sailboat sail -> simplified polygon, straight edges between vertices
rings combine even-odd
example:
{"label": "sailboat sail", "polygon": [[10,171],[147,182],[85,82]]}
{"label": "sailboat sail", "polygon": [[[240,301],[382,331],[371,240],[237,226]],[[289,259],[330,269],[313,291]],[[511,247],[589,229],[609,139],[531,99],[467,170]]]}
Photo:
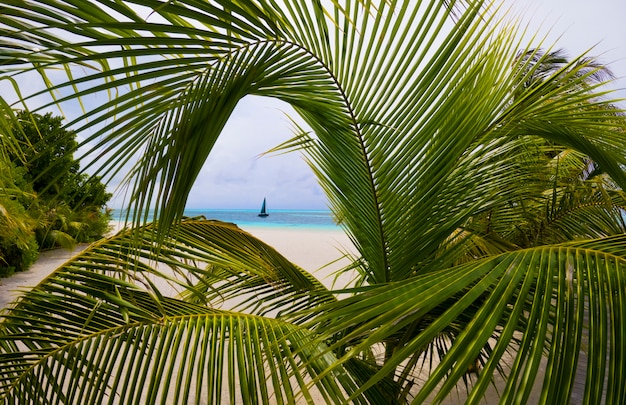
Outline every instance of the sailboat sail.
{"label": "sailboat sail", "polygon": [[261,209],[261,212],[257,215],[260,217],[266,217],[270,215],[266,212],[266,199],[264,198]]}

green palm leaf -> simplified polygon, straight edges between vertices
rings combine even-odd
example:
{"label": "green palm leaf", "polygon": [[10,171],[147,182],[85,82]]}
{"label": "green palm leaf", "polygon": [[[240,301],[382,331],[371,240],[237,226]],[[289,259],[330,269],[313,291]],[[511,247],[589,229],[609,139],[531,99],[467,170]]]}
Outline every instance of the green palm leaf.
{"label": "green palm leaf", "polygon": [[[544,400],[548,403],[567,403],[573,385],[579,354],[585,344],[589,345],[588,360],[590,364],[608,362],[613,372],[621,373],[621,341],[624,336],[620,321],[625,306],[615,295],[624,288],[623,275],[626,266],[623,235],[610,238],[535,248],[503,254],[450,269],[434,271],[405,282],[371,288],[355,297],[330,304],[316,320],[324,334],[340,336],[334,347],[344,348],[343,361],[378,344],[393,342],[394,350],[373,378],[361,387],[363,391],[407,364],[415,368],[427,351],[423,349],[443,337],[450,340],[445,356],[439,359],[422,359],[433,365],[413,402],[422,403],[437,387],[436,400],[444,399],[479,357],[482,366],[469,397],[471,401],[478,401],[498,371],[504,373],[506,384],[503,388],[501,401],[527,401],[533,387],[542,358],[547,353],[547,371],[543,377]],[[604,369],[591,366],[587,368],[586,401],[600,402],[606,377]],[[606,396],[618,401],[623,400],[621,387],[609,381]],[[502,370],[497,367],[510,352],[514,356]],[[412,380],[404,383],[416,383],[419,375],[414,370],[406,373]]]}
{"label": "green palm leaf", "polygon": [[[89,305],[80,316],[75,311],[72,319],[63,319],[64,324],[82,329],[72,337],[66,330],[62,343],[42,329],[36,336],[31,333],[28,339],[19,339],[19,329],[4,337],[32,347],[32,351],[22,351],[19,361],[15,356],[2,355],[3,399],[9,403],[17,403],[61,400],[71,403],[82,401],[90,403],[119,402],[123,403],[164,401],[170,403],[187,403],[204,401],[233,403],[236,398],[245,402],[269,402],[271,398],[279,403],[293,403],[299,398],[311,399],[311,377],[328,367],[333,361],[332,356],[318,356],[325,347],[312,345],[308,332],[280,321],[234,313],[225,313],[172,300],[163,300],[157,304],[165,312],[145,313],[157,305],[148,296],[135,291],[130,292],[105,278],[104,283],[117,287],[114,295],[99,298],[100,306],[72,297],[72,310],[82,305]],[[334,375],[317,382],[324,396],[341,394]],[[66,313],[68,308],[60,305],[48,305],[44,313],[48,316]],[[122,319],[106,312],[107,303],[125,315]],[[92,286],[96,284],[91,273],[86,280]],[[90,320],[97,323],[98,330],[90,330]],[[37,313],[31,306],[28,312],[32,315]]]}
{"label": "green palm leaf", "polygon": [[[103,337],[109,346],[139,365],[123,378],[137,383],[175,380],[177,396],[190,392],[195,371],[177,375],[163,348],[175,343],[178,355],[200,365],[198,352],[215,346],[212,359],[230,372],[211,374],[211,401],[224,384],[250,401],[268,402],[262,381],[270,381],[287,403],[315,384],[328,401],[349,398],[370,403],[439,400],[450,393],[478,358],[484,369],[471,385],[470,401],[477,401],[497,370],[507,376],[502,393],[503,402],[527,400],[543,357],[548,359],[541,400],[549,404],[567,401],[572,390],[572,370],[584,341],[589,339],[589,362],[585,394],[590,403],[601,397],[605,375],[622,376],[621,331],[623,251],[623,227],[621,190],[626,186],[625,118],[604,95],[601,80],[605,69],[584,55],[569,62],[552,50],[544,52],[518,41],[517,27],[502,24],[491,2],[458,2],[254,0],[105,1],[7,0],[0,18],[2,65],[12,76],[35,70],[45,78],[48,88],[29,97],[51,92],[60,106],[106,92],[110,101],[91,107],[68,124],[86,136],[87,157],[98,155],[99,173],[111,177],[133,165],[127,173],[135,228],[149,219],[152,207],[159,226],[134,229],[93,247],[77,263],[95,273],[65,280],[62,271],[42,284],[41,295],[27,295],[8,315],[6,326],[19,322],[20,306],[58,296],[55,282],[60,281],[64,306],[94,295],[103,303],[103,323],[141,318],[152,324],[130,344],[114,335]],[[329,198],[329,203],[361,255],[351,268],[359,272],[351,297],[334,296],[312,277],[236,228],[199,221],[180,221],[190,189],[239,100],[248,95],[272,97],[289,103],[312,130],[282,145],[302,147]],[[86,377],[105,354],[86,344],[74,361],[74,348],[59,355],[66,363],[45,363],[39,375],[69,376],[50,384],[48,393],[72,386],[63,396],[91,390]],[[91,302],[75,320],[64,315],[55,326],[59,331],[64,323],[81,329],[100,313]],[[21,373],[15,345],[2,335],[7,362],[19,365],[7,381]],[[603,172],[604,180],[581,177],[567,184],[563,179],[575,169]],[[54,333],[38,343],[23,343],[35,354],[60,338]],[[263,363],[265,375],[256,366],[238,392],[233,386],[240,372]],[[415,371],[436,356],[423,384]],[[152,364],[140,356],[147,347],[161,349]],[[291,338],[298,340],[282,366],[279,359]],[[571,150],[576,158],[561,157],[556,169],[547,159]],[[621,401],[619,389],[608,386],[607,400]],[[140,390],[124,385],[123,392],[131,401]],[[297,386],[284,392],[278,386],[293,378]],[[152,384],[145,394],[157,399],[162,393]],[[241,313],[205,309],[216,304]],[[103,375],[100,388],[116,382]],[[603,237],[595,241],[568,241],[588,237]],[[174,269],[173,276],[151,262]],[[153,277],[173,288],[171,295]],[[69,364],[81,363],[74,376]],[[583,330],[586,315],[591,327]]]}
{"label": "green palm leaf", "polygon": [[[1,393],[6,402],[35,402],[58,399],[71,403],[78,400],[90,402],[153,402],[160,400],[177,403],[206,400],[232,402],[236,398],[247,402],[268,402],[271,396],[276,402],[293,403],[298,397],[311,399],[311,389],[327,399],[341,394],[340,384],[355,388],[347,374],[315,378],[335,361],[323,343],[314,343],[312,332],[288,322],[256,315],[217,309],[217,296],[245,298],[249,306],[258,307],[264,304],[275,310],[314,306],[329,299],[324,287],[270,248],[232,225],[201,220],[187,220],[181,224],[178,239],[167,239],[158,255],[152,254],[150,232],[143,232],[145,239],[134,249],[127,248],[138,240],[128,230],[92,246],[62,266],[5,312],[0,334]],[[176,298],[176,289],[183,289],[194,303]],[[244,284],[235,289],[228,284]],[[203,300],[198,297],[209,290]]]}

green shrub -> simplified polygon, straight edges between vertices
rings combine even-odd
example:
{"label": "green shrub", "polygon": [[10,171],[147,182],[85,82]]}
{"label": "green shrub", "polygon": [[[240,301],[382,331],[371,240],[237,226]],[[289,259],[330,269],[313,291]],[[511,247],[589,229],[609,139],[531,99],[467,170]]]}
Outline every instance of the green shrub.
{"label": "green shrub", "polygon": [[3,241],[0,244],[0,277],[6,277],[10,276],[15,272],[27,270],[37,260],[39,253],[39,248],[34,235],[33,235],[25,246],[19,245],[14,243]]}
{"label": "green shrub", "polygon": [[89,209],[85,208],[77,213],[72,223],[78,225],[71,229],[70,233],[77,243],[90,243],[102,238],[104,236],[109,232],[111,228],[110,223],[112,210],[108,209],[100,210],[94,206]]}
{"label": "green shrub", "polygon": [[10,275],[17,271],[22,271],[27,269],[34,263],[38,256],[38,245],[33,229],[35,223],[28,213],[20,203],[3,195],[0,199],[0,277],[5,277]]}

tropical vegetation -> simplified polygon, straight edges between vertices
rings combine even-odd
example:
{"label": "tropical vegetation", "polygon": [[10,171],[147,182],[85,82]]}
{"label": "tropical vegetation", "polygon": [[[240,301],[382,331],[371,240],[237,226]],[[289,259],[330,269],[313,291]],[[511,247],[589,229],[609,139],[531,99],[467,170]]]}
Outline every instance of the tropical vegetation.
{"label": "tropical vegetation", "polygon": [[[23,98],[26,104],[48,91],[55,99],[37,110],[82,101],[83,111],[66,125],[85,137],[86,159],[98,156],[99,174],[106,180],[124,171],[130,190],[129,228],[91,245],[4,311],[0,331],[0,398],[7,403],[436,403],[451,399],[477,403],[489,392],[503,403],[569,403],[626,403],[622,382],[626,371],[626,276],[625,204],[626,118],[604,85],[606,69],[586,55],[569,60],[534,37],[528,45],[516,23],[510,23],[491,2],[402,1],[216,0],[91,0],[8,0],[0,9],[0,66],[14,79],[33,71],[45,78],[48,88]],[[249,95],[278,98],[291,106],[306,126],[275,150],[298,150],[306,156],[328,197],[328,203],[359,253],[344,271],[353,276],[351,283],[333,291],[270,247],[232,224],[182,216],[187,196],[238,101]],[[93,106],[87,101],[105,93],[112,97]]]}
{"label": "tropical vegetation", "polygon": [[40,115],[22,111],[14,112],[10,110],[8,114],[6,133],[12,135],[12,143],[17,147],[4,149],[1,164],[7,175],[0,196],[0,223],[5,230],[0,235],[0,276],[10,275],[15,271],[25,271],[36,259],[39,251],[61,246],[69,248],[78,243],[92,242],[101,238],[108,232],[111,215],[105,206],[111,197],[101,179],[79,172],[80,165],[73,154],[77,147],[76,134],[62,127],[62,116],[53,117],[51,113]]}

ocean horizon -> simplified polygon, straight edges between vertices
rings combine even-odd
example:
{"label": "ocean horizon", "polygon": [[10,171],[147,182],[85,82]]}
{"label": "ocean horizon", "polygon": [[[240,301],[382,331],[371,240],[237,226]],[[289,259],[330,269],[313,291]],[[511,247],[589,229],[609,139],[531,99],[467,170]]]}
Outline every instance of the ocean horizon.
{"label": "ocean horizon", "polygon": [[[337,229],[341,228],[335,221],[331,210],[314,210],[282,209],[268,210],[268,216],[264,217],[259,216],[259,209],[206,209],[194,208],[192,209],[185,209],[184,215],[188,217],[204,216],[205,218],[234,223],[243,227],[297,228]],[[115,221],[123,221],[123,215],[124,211],[121,209],[113,209],[112,218]]]}

